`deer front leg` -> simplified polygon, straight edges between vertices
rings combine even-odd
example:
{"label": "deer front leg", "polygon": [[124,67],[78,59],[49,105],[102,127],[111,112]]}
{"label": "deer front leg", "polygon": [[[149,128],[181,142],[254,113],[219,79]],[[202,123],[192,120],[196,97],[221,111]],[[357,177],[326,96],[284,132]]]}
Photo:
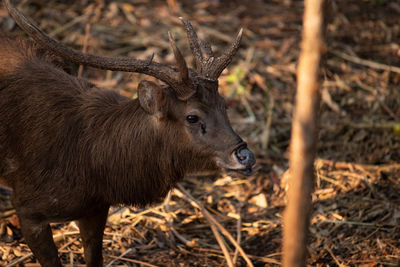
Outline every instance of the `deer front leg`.
{"label": "deer front leg", "polygon": [[102,250],[102,246],[103,234],[107,218],[109,206],[107,206],[100,209],[92,215],[82,218],[78,220],[78,224],[84,248],[84,254],[87,267],[96,267],[103,266]]}
{"label": "deer front leg", "polygon": [[22,233],[24,237],[26,242],[37,259],[42,267],[60,267],[62,266],[59,258],[57,249],[53,239],[51,229],[49,223],[39,223],[23,217],[25,216],[19,216]]}

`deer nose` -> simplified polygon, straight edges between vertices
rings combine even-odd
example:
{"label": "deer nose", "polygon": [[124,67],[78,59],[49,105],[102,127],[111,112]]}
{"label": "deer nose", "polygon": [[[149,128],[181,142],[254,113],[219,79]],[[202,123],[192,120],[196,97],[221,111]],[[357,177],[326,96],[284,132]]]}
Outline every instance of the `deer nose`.
{"label": "deer nose", "polygon": [[253,154],[248,148],[244,147],[245,148],[240,148],[237,150],[236,150],[235,154],[240,164],[244,165],[247,169],[248,168],[252,167],[255,163],[255,158]]}

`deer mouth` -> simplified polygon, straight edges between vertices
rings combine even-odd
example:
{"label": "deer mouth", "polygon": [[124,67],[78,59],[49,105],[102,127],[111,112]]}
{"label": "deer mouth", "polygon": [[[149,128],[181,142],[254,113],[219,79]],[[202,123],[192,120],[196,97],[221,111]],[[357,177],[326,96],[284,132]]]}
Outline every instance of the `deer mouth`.
{"label": "deer mouth", "polygon": [[251,176],[254,172],[254,171],[253,167],[249,167],[241,170],[238,170],[236,171],[247,176]]}
{"label": "deer mouth", "polygon": [[222,160],[217,160],[217,165],[229,171],[237,172],[242,174],[248,176],[252,175],[254,173],[254,169],[253,168],[256,162],[255,158],[253,154],[247,147],[246,143],[242,143],[234,149],[226,163]]}
{"label": "deer mouth", "polygon": [[254,172],[254,171],[253,167],[245,167],[247,168],[239,169],[226,169],[229,171],[240,173],[246,176],[251,176]]}

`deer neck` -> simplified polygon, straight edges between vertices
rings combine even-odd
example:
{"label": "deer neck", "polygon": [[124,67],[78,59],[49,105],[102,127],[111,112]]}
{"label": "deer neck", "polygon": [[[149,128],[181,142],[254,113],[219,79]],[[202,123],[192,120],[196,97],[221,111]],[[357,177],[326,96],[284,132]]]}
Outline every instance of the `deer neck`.
{"label": "deer neck", "polygon": [[128,204],[142,206],[161,201],[175,184],[182,179],[190,165],[189,163],[193,156],[191,152],[182,148],[177,141],[179,134],[172,126],[166,128],[155,122],[153,116],[144,111],[137,100],[131,100],[110,106],[100,108],[88,126],[92,134],[90,144],[90,154],[92,169],[99,180],[97,192],[104,192],[103,198],[107,199],[110,204]]}

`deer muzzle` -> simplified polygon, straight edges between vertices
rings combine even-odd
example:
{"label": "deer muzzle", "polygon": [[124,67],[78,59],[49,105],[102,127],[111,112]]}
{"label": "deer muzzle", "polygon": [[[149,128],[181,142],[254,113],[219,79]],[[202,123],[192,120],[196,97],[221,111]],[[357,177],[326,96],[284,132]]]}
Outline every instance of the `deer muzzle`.
{"label": "deer muzzle", "polygon": [[256,161],[253,153],[248,149],[246,145],[240,147],[234,151],[234,155],[239,164],[240,164],[244,167],[241,169],[235,170],[247,176],[252,174],[253,172],[253,166],[255,165]]}

